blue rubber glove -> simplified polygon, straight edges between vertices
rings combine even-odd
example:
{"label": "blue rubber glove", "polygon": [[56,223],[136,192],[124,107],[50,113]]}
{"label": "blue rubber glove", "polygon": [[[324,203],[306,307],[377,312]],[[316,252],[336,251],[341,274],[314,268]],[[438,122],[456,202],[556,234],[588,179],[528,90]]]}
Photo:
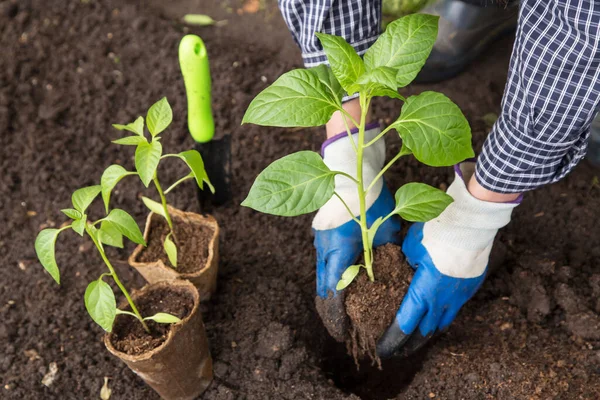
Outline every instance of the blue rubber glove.
{"label": "blue rubber glove", "polygon": [[377,346],[378,355],[383,358],[401,354],[408,355],[424,345],[436,332],[444,330],[453,322],[462,306],[477,292],[485,278],[489,256],[497,230],[509,223],[512,211],[521,200],[511,203],[492,203],[479,200],[470,195],[465,184],[473,174],[475,163],[465,162],[455,167],[456,179],[446,192],[455,200],[438,218],[425,223],[416,223],[411,226],[403,242],[402,249],[409,263],[416,271],[394,321],[382,337]]}
{"label": "blue rubber glove", "polygon": [[[337,341],[345,341],[348,329],[348,322],[344,304],[345,293],[336,291],[336,286],[345,270],[356,262],[363,250],[362,237],[359,225],[351,217],[343,203],[335,196],[319,210],[313,222],[314,244],[317,251],[317,287],[316,308],[330,334]],[[349,138],[345,132],[328,140],[322,148],[323,159],[331,170],[342,171],[354,177],[356,176],[356,156]],[[388,215],[396,207],[394,198],[381,178],[367,195],[367,222],[369,226],[377,219]],[[364,154],[363,175],[365,188],[369,185],[380,171],[385,160],[385,145],[382,139],[366,149]],[[359,205],[356,184],[344,176],[336,175],[336,191],[344,200],[355,216],[359,214]],[[374,247],[391,242],[399,244],[400,221],[396,217],[388,219],[379,229],[374,240]],[[378,125],[371,125],[365,133],[365,141],[372,140],[380,131]]]}

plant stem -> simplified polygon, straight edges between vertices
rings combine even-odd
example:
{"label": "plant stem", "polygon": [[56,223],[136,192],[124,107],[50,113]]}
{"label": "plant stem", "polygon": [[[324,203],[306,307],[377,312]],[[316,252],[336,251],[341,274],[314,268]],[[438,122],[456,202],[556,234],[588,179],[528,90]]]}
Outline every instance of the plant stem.
{"label": "plant stem", "polygon": [[347,134],[355,152],[356,154],[358,151],[358,150],[357,146],[352,137],[351,129],[349,127],[347,120],[348,117],[344,114],[342,115],[342,119],[346,128],[346,130]]}
{"label": "plant stem", "polygon": [[372,261],[372,250],[370,247],[368,237],[368,229],[366,215],[366,192],[364,188],[363,169],[363,160],[365,144],[364,142],[365,138],[366,117],[370,101],[361,93],[360,97],[361,109],[361,118],[359,126],[357,150],[357,169],[358,193],[360,208],[360,223],[364,252],[364,258],[365,266],[369,278],[373,283],[374,279]]}
{"label": "plant stem", "polygon": [[148,334],[150,331],[147,325],[144,321],[140,313],[134,303],[127,290],[123,285],[118,277],[114,268],[108,259],[103,249],[103,248],[90,231],[86,224],[86,230],[88,234],[94,243],[100,254],[102,258],[110,272],[110,274],[117,285],[126,298],[132,310],[139,320]]}
{"label": "plant stem", "polygon": [[170,214],[169,214],[166,200],[165,195],[160,184],[156,175],[155,175],[153,179],[153,181],[160,197],[163,208],[168,225],[171,232],[173,232],[173,226]]}
{"label": "plant stem", "polygon": [[194,177],[194,175],[193,174],[189,174],[184,177],[180,179],[174,183],[168,188],[164,191],[164,193],[165,195],[169,193],[171,191],[177,186],[181,183],[189,179],[193,179]]}
{"label": "plant stem", "polygon": [[334,192],[334,195],[337,196],[342,203],[343,204],[350,215],[355,222],[360,225],[360,221],[353,215],[353,213],[347,204],[340,195],[336,192]]}
{"label": "plant stem", "polygon": [[366,144],[365,143],[364,147],[368,147],[372,145],[380,139],[391,129],[392,125],[390,125],[384,129],[373,139]]}
{"label": "plant stem", "polygon": [[399,158],[403,156],[403,152],[399,152],[393,159],[388,162],[373,180],[366,190],[366,192],[367,192],[372,189],[372,188],[375,184],[383,175]]}

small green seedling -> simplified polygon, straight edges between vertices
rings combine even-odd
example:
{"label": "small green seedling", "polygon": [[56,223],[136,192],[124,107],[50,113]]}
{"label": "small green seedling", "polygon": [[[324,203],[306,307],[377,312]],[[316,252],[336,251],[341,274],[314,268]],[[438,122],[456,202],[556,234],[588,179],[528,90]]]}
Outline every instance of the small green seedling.
{"label": "small green seedling", "polygon": [[[60,232],[71,229],[83,237],[86,232],[95,245],[109,272],[101,274],[99,278],[88,285],[84,296],[85,306],[92,319],[106,331],[111,332],[114,320],[117,314],[126,314],[135,317],[149,333],[149,329],[145,321],[150,320],[167,324],[180,322],[178,317],[165,313],[158,313],[149,317],[142,317],[127,290],[121,282],[114,268],[107,257],[104,249],[105,245],[122,248],[124,236],[136,243],[146,245],[141,232],[134,219],[126,211],[119,209],[114,209],[103,218],[93,222],[88,221],[86,211],[93,201],[101,193],[101,185],[80,188],[72,194],[72,208],[60,210],[71,219],[71,223],[58,229],[44,229],[38,235],[35,242],[35,248],[38,258],[43,266],[56,282],[60,285],[60,273],[55,256],[55,245]],[[104,281],[104,277],[111,277],[124,295],[133,312],[122,311],[117,308],[115,296],[109,284]]]}
{"label": "small green seedling", "polygon": [[[190,150],[175,154],[163,154],[159,134],[165,130],[172,122],[172,110],[165,96],[149,108],[145,121],[150,135],[150,140],[144,135],[144,117],[140,116],[133,122],[126,125],[114,124],[115,129],[128,131],[135,134],[112,141],[117,144],[136,146],[135,157],[135,172],[127,170],[119,165],[111,165],[103,174],[101,180],[102,195],[107,213],[108,212],[111,192],[118,182],[127,175],[138,175],[146,187],[153,183],[159,195],[161,203],[142,196],[143,203],[153,212],[165,218],[169,228],[169,232],[165,238],[163,245],[165,253],[173,267],[177,268],[177,242],[174,232],[172,219],[169,213],[165,195],[170,192],[181,183],[189,179],[194,179],[201,190],[205,183],[214,194],[214,188],[209,179],[204,167],[204,163],[199,152],[195,150]],[[178,180],[164,191],[159,181],[157,171],[160,160],[173,157],[183,160],[190,169],[190,173]]]}
{"label": "small green seedling", "polygon": [[[430,166],[450,166],[473,156],[470,127],[460,108],[443,94],[430,91],[406,98],[398,93],[398,89],[406,86],[416,77],[430,53],[437,35],[438,17],[424,14],[415,14],[404,17],[389,24],[385,32],[361,58],[343,38],[320,33],[316,33],[328,58],[331,68],[322,65],[315,68],[293,70],[283,75],[256,97],[251,103],[242,122],[268,126],[293,127],[310,127],[324,125],[336,111],[342,113],[348,129],[350,120],[358,129],[358,139],[354,149],[357,157],[357,179],[341,172],[330,170],[317,152],[303,151],[289,155],[272,163],[257,178],[242,205],[266,213],[283,216],[295,216],[315,211],[321,207],[334,195],[338,196],[350,213],[349,207],[335,191],[334,178],[337,174],[345,175],[356,183],[361,213],[357,218],[351,213],[352,219],[360,225],[364,250],[364,264],[350,266],[344,273],[336,289],[341,290],[351,283],[363,266],[366,270],[370,280],[374,281],[372,245],[378,226],[396,214],[409,221],[427,221],[436,217],[452,202],[452,198],[442,191],[423,183],[407,183],[395,193],[396,207],[390,214],[378,219],[368,226],[366,218],[366,194],[391,166],[402,156],[412,154],[421,162]],[[396,130],[402,140],[402,145],[398,152],[368,186],[363,181],[363,152],[392,129]],[[365,136],[366,117],[373,97],[386,96],[404,101],[399,117],[375,138],[367,142]],[[345,93],[358,93],[362,112],[360,120],[356,121],[343,109],[341,99]]]}

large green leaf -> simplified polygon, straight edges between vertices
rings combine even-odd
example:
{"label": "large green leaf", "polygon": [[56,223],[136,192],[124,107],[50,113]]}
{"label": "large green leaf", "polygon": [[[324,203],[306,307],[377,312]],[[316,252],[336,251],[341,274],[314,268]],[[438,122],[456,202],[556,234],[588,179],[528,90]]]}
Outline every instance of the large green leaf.
{"label": "large green leaf", "polygon": [[402,96],[398,93],[396,79],[396,69],[389,67],[378,67],[361,76],[353,87],[351,87],[352,91],[364,91],[370,96],[385,96],[393,98],[402,98]]}
{"label": "large green leaf", "polygon": [[343,88],[350,93],[349,89],[365,71],[365,66],[363,61],[351,45],[346,42],[344,38],[317,32],[316,35],[320,41],[326,54],[333,73]]}
{"label": "large green leaf", "polygon": [[386,30],[364,55],[364,61],[368,71],[384,66],[393,68],[397,71],[396,78],[398,87],[404,87],[414,80],[430,53],[437,36],[439,17],[425,14],[412,14],[399,19],[389,24]]}
{"label": "large green leaf", "polygon": [[144,135],[144,118],[140,115],[135,121],[126,125],[114,124],[112,126],[117,129],[120,130],[126,130],[134,133],[138,135],[143,137]]}
{"label": "large green leaf", "polygon": [[128,238],[132,241],[138,244],[146,245],[141,232],[137,224],[133,218],[126,212],[120,209],[113,209],[104,219],[114,224],[114,226],[120,233]]}
{"label": "large green leaf", "polygon": [[203,183],[206,182],[209,186],[210,190],[214,193],[214,188],[210,181],[205,169],[203,160],[200,153],[195,150],[189,150],[178,154],[179,157],[187,164],[191,171],[200,189],[203,189]]}
{"label": "large green leaf", "polygon": [[418,160],[430,166],[450,166],[475,156],[471,144],[471,130],[467,120],[457,105],[441,93],[433,92],[424,92],[416,96],[409,97],[402,108],[400,116],[391,126],[399,132],[405,146],[410,149]]}
{"label": "large green leaf", "polygon": [[341,108],[339,100],[334,97],[326,85],[322,83],[317,74],[301,69],[297,69],[284,74],[270,86],[257,95],[250,105],[244,116],[242,123],[252,123],[267,126],[294,127],[310,127],[324,125],[331,117],[333,113]]}
{"label": "large green leaf", "polygon": [[332,96],[338,103],[338,105],[341,105],[341,99],[343,98],[345,91],[337,80],[332,71],[328,66],[322,64],[316,67],[308,69],[308,71],[316,76],[319,80],[328,90],[328,91]]}
{"label": "large green leaf", "polygon": [[147,114],[146,121],[148,129],[153,137],[160,133],[169,126],[172,121],[172,110],[165,96],[163,98],[161,99],[150,107]]}
{"label": "large green leaf", "polygon": [[453,202],[453,198],[443,191],[423,183],[408,183],[398,189],[395,195],[396,205],[393,213],[398,213],[404,220],[415,222],[427,222],[437,217],[445,210],[447,206]]}
{"label": "large green leaf", "polygon": [[332,196],[334,192],[334,173],[324,163],[320,155],[311,151],[301,151],[282,158],[269,165],[256,179],[248,196],[241,205],[266,213],[283,216],[295,216],[312,212],[324,205]]}
{"label": "large green leaf", "polygon": [[35,250],[38,258],[41,264],[57,283],[60,284],[60,274],[55,257],[55,245],[58,235],[61,231],[61,229],[45,229],[40,231],[35,241]]}
{"label": "large green leaf", "polygon": [[361,265],[351,265],[344,271],[339,282],[338,282],[336,286],[336,290],[338,291],[342,290],[351,284],[360,271]]}
{"label": "large green leaf", "polygon": [[85,306],[92,319],[106,331],[111,332],[116,313],[116,302],[114,294],[110,286],[100,278],[96,281],[92,281],[87,288],[84,296]]}
{"label": "large green leaf", "polygon": [[154,176],[162,154],[162,146],[159,141],[155,140],[150,143],[142,143],[136,148],[135,157],[135,163],[136,169],[144,185],[148,187]]}
{"label": "large green leaf", "polygon": [[119,229],[111,222],[106,220],[102,222],[98,234],[99,241],[107,245],[119,248],[123,248],[123,236]]}
{"label": "large green leaf", "polygon": [[111,193],[114,188],[120,180],[126,176],[135,174],[134,172],[130,172],[121,166],[116,164],[113,164],[106,169],[103,173],[101,179],[101,190],[103,201],[105,206],[106,212],[108,212]]}
{"label": "large green leaf", "polygon": [[74,208],[83,214],[88,207],[95,198],[100,194],[101,190],[101,185],[95,185],[93,186],[86,187],[76,190],[72,195],[72,203]]}

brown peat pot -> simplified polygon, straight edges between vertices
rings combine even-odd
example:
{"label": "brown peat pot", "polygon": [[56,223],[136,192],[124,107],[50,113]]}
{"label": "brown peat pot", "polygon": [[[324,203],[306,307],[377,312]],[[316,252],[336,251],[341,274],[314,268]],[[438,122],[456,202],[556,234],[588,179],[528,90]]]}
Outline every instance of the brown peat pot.
{"label": "brown peat pot", "polygon": [[[129,264],[134,268],[151,284],[162,281],[180,279],[189,281],[199,289],[201,301],[207,301],[216,290],[219,255],[219,227],[215,219],[209,215],[205,216],[190,212],[185,212],[168,206],[169,212],[173,221],[175,233],[178,240],[178,265],[186,255],[185,251],[191,251],[206,250],[203,256],[187,255],[191,260],[185,266],[185,271],[181,264],[176,268],[171,267],[162,246],[164,236],[159,240],[151,240],[154,229],[160,229],[166,227],[166,222],[163,217],[152,212],[148,215],[144,233],[144,238],[148,245],[147,249],[139,244],[129,258]],[[145,253],[160,255],[149,261]],[[186,240],[185,246],[179,246],[181,240]],[[204,240],[200,243],[193,241],[199,238]],[[201,237],[206,235],[210,232],[209,237]]]}
{"label": "brown peat pot", "polygon": [[[213,378],[212,362],[201,314],[199,309],[200,299],[198,288],[186,281],[178,280],[148,285],[133,295],[133,299],[140,309],[144,307],[166,311],[163,304],[143,304],[162,297],[170,303],[188,303],[187,313],[178,324],[164,325],[166,332],[159,346],[145,351],[137,351],[131,354],[118,350],[120,341],[129,340],[136,335],[125,328],[118,329],[118,319],[112,332],[105,335],[104,342],[108,350],[125,363],[165,400],[177,400],[194,399],[206,390]],[[140,323],[132,317],[121,315],[116,318],[132,318],[135,324]],[[126,308],[128,303],[124,303],[120,309]],[[140,311],[147,317],[148,312]],[[136,343],[134,338],[131,342]]]}

